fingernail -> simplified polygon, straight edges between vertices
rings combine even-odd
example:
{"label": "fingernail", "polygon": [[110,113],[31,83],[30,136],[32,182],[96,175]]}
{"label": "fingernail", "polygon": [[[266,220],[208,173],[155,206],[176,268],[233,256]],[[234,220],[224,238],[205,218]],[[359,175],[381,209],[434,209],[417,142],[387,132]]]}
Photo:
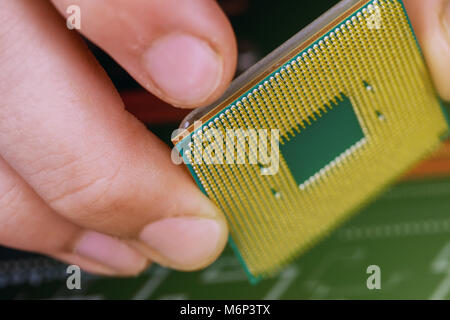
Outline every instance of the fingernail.
{"label": "fingernail", "polygon": [[134,274],[142,270],[145,266],[147,262],[144,257],[120,241],[112,237],[92,231],[86,231],[78,242],[75,248],[75,253],[95,261],[101,264],[109,267],[119,272]]}
{"label": "fingernail", "polygon": [[221,252],[226,241],[226,237],[227,231],[225,225],[213,219],[179,217],[175,218],[168,218],[154,222],[146,226],[141,233],[140,239],[152,249],[157,251],[163,258],[167,259],[171,266],[192,268],[205,265],[204,264],[209,262]]}
{"label": "fingernail", "polygon": [[217,87],[221,78],[222,72],[222,60],[206,41],[201,39],[187,34],[177,33],[172,33],[164,36],[156,40],[143,54],[143,64],[154,84],[166,98],[179,104],[193,105],[201,102],[207,99],[214,91]]}

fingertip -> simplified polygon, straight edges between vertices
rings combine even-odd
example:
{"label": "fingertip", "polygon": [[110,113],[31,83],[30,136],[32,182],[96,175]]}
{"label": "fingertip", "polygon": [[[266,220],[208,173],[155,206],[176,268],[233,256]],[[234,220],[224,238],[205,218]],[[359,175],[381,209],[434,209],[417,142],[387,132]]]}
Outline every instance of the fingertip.
{"label": "fingertip", "polygon": [[448,13],[450,5],[450,0],[430,0],[426,1],[420,0],[405,0],[405,6],[427,62],[437,90],[441,97],[445,100],[450,101],[450,64],[447,62],[450,61],[450,30],[448,27],[450,24],[450,13]]}
{"label": "fingertip", "polygon": [[163,100],[182,108],[191,108],[205,106],[218,99],[226,89],[234,75],[237,62],[237,44],[231,24],[215,0],[182,1],[176,0],[152,1],[129,1],[51,0],[63,15],[67,16],[66,9],[68,5],[77,4],[82,10],[82,25],[79,31],[106,51],[120,64],[145,88]]}
{"label": "fingertip", "polygon": [[207,41],[192,35],[177,32],[169,34],[155,40],[151,46],[143,52],[143,65],[147,72],[151,81],[153,89],[162,98],[173,105],[181,107],[194,107],[202,104],[211,99],[223,78],[224,61],[223,57],[210,46]]}
{"label": "fingertip", "polygon": [[[148,71],[150,81],[146,84],[146,88],[164,100],[179,108],[195,108],[209,105],[219,98],[225,91],[235,75],[238,54],[236,38],[230,22],[217,3],[213,1],[200,1],[193,6],[180,6],[178,16],[183,16],[175,29],[161,34],[153,40],[148,49],[144,50],[142,57],[144,69]],[[194,20],[191,15],[187,20],[183,17],[190,12],[196,15]],[[159,49],[154,51],[150,49]]]}
{"label": "fingertip", "polygon": [[[82,258],[90,260],[92,263],[90,264],[91,268],[100,272],[109,275],[135,275],[140,273],[148,266],[148,262],[146,258],[120,240],[107,235],[92,231],[84,231],[77,241],[74,248],[74,254]],[[94,269],[93,266],[97,267]]]}
{"label": "fingertip", "polygon": [[221,214],[213,218],[198,217],[192,216],[170,217],[155,221],[147,225],[142,230],[139,237],[139,243],[136,244],[138,249],[143,252],[153,260],[164,266],[183,271],[192,271],[204,268],[216,260],[223,250],[227,242],[228,236],[228,229],[225,217]]}
{"label": "fingertip", "polygon": [[[444,32],[446,36],[447,50],[447,61],[446,65],[447,69],[446,72],[448,76],[450,69],[450,62],[449,64],[450,58],[450,0],[446,0],[443,10],[442,15],[442,20],[444,28]],[[446,84],[445,82],[445,87],[440,88],[441,94],[443,98],[447,101],[450,101],[450,86],[448,81]]]}

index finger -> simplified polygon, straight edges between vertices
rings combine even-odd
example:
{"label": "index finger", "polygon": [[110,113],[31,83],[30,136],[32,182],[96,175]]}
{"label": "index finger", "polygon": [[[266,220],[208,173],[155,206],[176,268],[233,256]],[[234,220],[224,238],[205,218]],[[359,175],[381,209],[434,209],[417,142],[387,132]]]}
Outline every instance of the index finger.
{"label": "index finger", "polygon": [[80,32],[101,47],[129,72],[140,84],[163,100],[180,107],[195,107],[207,105],[217,99],[225,90],[234,75],[237,57],[236,41],[229,21],[214,0],[165,0],[161,1],[135,0],[128,1],[114,0],[103,1],[99,0],[52,0],[58,9],[67,16],[66,10],[71,5],[79,5],[81,16]]}

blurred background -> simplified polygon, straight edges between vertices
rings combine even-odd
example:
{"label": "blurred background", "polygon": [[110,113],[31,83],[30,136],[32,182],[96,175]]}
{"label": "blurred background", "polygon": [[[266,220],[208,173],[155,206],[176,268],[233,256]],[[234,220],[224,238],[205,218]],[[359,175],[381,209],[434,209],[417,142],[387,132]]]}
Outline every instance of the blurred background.
{"label": "blurred background", "polygon": [[[428,159],[415,168],[377,200],[277,275],[252,286],[229,247],[213,265],[204,270],[191,273],[176,272],[154,265],[140,276],[133,278],[105,278],[82,273],[81,290],[68,290],[66,284],[66,265],[45,257],[0,247],[0,299],[450,299],[450,141]],[[339,1],[332,0],[296,1],[244,0],[220,0],[220,4],[229,17],[236,33],[239,47],[239,58],[237,74],[240,74]],[[147,93],[107,55],[93,45],[89,45],[120,91],[128,110],[138,117],[163,140],[170,145],[170,135],[189,111],[173,108]],[[368,265],[378,265],[381,269],[381,290],[367,290],[366,281],[369,276],[366,272]]]}

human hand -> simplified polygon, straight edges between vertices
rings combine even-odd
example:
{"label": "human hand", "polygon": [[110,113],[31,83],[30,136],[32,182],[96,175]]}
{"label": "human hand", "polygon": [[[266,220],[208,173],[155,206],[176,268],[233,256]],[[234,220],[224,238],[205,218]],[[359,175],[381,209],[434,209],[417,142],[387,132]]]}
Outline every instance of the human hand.
{"label": "human hand", "polygon": [[[39,252],[81,267],[91,272],[114,275],[137,274],[153,261],[181,270],[191,270],[205,266],[216,258],[225,245],[227,234],[225,218],[198,189],[183,168],[172,164],[169,149],[132,116],[125,111],[121,100],[104,72],[74,32],[65,29],[65,22],[47,1],[21,0],[5,0],[0,5],[0,19],[3,27],[0,33],[0,133],[0,244],[24,250]],[[213,0],[136,0],[132,1],[108,0],[52,0],[63,14],[69,5],[79,5],[82,11],[82,33],[110,54],[144,87],[162,99],[179,107],[196,107],[206,105],[218,98],[232,78],[236,61],[236,46],[232,30],[227,20]],[[404,0],[439,92],[444,99],[450,100],[450,17],[448,0]]]}
{"label": "human hand", "polygon": [[436,87],[439,93],[444,100],[450,101],[450,0],[404,0],[405,6],[425,57]]}
{"label": "human hand", "polygon": [[[169,148],[148,131],[138,120],[124,110],[123,102],[108,78],[75,31],[68,30],[65,21],[49,1],[23,0],[0,1],[0,177],[0,245],[37,252],[54,257],[95,273],[114,275],[129,275],[139,273],[152,261],[181,270],[191,270],[203,267],[212,262],[223,249],[227,239],[227,226],[223,215],[198,189],[185,169],[172,163]],[[234,35],[228,20],[214,0],[137,0],[131,1],[109,0],[54,0],[53,4],[64,14],[70,4],[81,8],[81,32],[111,55],[144,87],[162,99],[180,107],[196,107],[206,105],[218,98],[228,85],[234,73],[237,53]]]}

